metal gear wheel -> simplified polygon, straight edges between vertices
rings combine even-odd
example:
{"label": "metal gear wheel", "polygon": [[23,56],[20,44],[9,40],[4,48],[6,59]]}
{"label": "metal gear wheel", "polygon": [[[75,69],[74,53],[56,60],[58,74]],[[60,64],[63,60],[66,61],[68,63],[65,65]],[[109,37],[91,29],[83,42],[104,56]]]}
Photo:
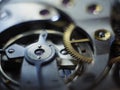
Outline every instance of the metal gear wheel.
{"label": "metal gear wheel", "polygon": [[76,26],[74,24],[70,24],[66,29],[64,33],[63,39],[65,47],[66,47],[66,49],[71,55],[72,56],[78,60],[82,61],[83,62],[91,63],[92,62],[92,58],[88,56],[83,55],[82,52],[86,52],[86,50],[85,49],[80,51],[75,47],[79,46],[79,43],[86,43],[90,42],[90,38],[89,40],[88,36],[84,35],[83,33],[78,35],[77,34]]}

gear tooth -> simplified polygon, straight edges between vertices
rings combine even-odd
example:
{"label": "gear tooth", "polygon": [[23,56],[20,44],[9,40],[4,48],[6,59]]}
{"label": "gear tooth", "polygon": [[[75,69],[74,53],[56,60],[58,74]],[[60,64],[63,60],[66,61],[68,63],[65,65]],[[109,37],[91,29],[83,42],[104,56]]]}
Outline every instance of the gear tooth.
{"label": "gear tooth", "polygon": [[70,36],[75,27],[75,25],[74,24],[70,24],[67,28],[66,26],[66,30],[64,32],[64,36],[63,40],[65,47],[68,52],[69,53],[70,53],[72,57],[76,58],[76,59],[84,62],[91,63],[92,61],[92,59],[81,55],[75,55],[78,54],[76,50],[74,50],[69,42]]}

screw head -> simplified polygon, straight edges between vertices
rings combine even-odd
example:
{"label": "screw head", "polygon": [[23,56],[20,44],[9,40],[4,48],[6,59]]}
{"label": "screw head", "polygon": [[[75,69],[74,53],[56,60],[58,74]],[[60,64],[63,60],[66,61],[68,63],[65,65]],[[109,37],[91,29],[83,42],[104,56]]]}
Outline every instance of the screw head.
{"label": "screw head", "polygon": [[69,53],[64,49],[63,49],[59,52],[63,55],[67,55]]}
{"label": "screw head", "polygon": [[112,34],[108,31],[104,29],[100,29],[102,30],[97,30],[95,33],[95,39],[103,41],[110,39],[111,35]]}
{"label": "screw head", "polygon": [[9,53],[11,54],[15,52],[15,50],[13,49],[9,49],[8,52]]}

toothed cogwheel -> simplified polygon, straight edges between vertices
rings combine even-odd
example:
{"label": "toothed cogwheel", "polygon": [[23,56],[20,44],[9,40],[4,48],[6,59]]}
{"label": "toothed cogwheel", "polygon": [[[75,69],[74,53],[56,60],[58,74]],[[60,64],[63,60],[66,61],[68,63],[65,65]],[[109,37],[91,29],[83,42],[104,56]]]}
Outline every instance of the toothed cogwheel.
{"label": "toothed cogwheel", "polygon": [[82,54],[80,50],[77,48],[79,48],[79,44],[84,43],[90,43],[90,40],[86,34],[85,36],[83,32],[82,35],[81,35],[79,31],[81,30],[76,30],[76,26],[74,24],[70,24],[66,29],[64,33],[63,40],[65,46],[67,51],[69,51],[67,52],[71,54],[71,56],[72,56],[78,60],[83,62],[90,63],[92,62],[92,58]]}

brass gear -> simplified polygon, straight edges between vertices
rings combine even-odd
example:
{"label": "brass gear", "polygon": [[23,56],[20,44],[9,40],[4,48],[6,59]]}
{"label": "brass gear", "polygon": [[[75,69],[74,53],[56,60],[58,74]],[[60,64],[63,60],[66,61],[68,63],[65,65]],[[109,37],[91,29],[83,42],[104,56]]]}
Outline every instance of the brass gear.
{"label": "brass gear", "polygon": [[75,30],[76,27],[72,22],[66,29],[64,33],[63,40],[65,46],[67,51],[69,51],[67,52],[71,54],[71,56],[72,56],[78,60],[83,62],[90,63],[93,61],[92,58],[85,56],[79,53],[72,45],[73,43],[77,43],[90,42],[90,39],[86,38],[84,39],[74,40],[70,40],[75,38],[72,38],[72,34]]}

